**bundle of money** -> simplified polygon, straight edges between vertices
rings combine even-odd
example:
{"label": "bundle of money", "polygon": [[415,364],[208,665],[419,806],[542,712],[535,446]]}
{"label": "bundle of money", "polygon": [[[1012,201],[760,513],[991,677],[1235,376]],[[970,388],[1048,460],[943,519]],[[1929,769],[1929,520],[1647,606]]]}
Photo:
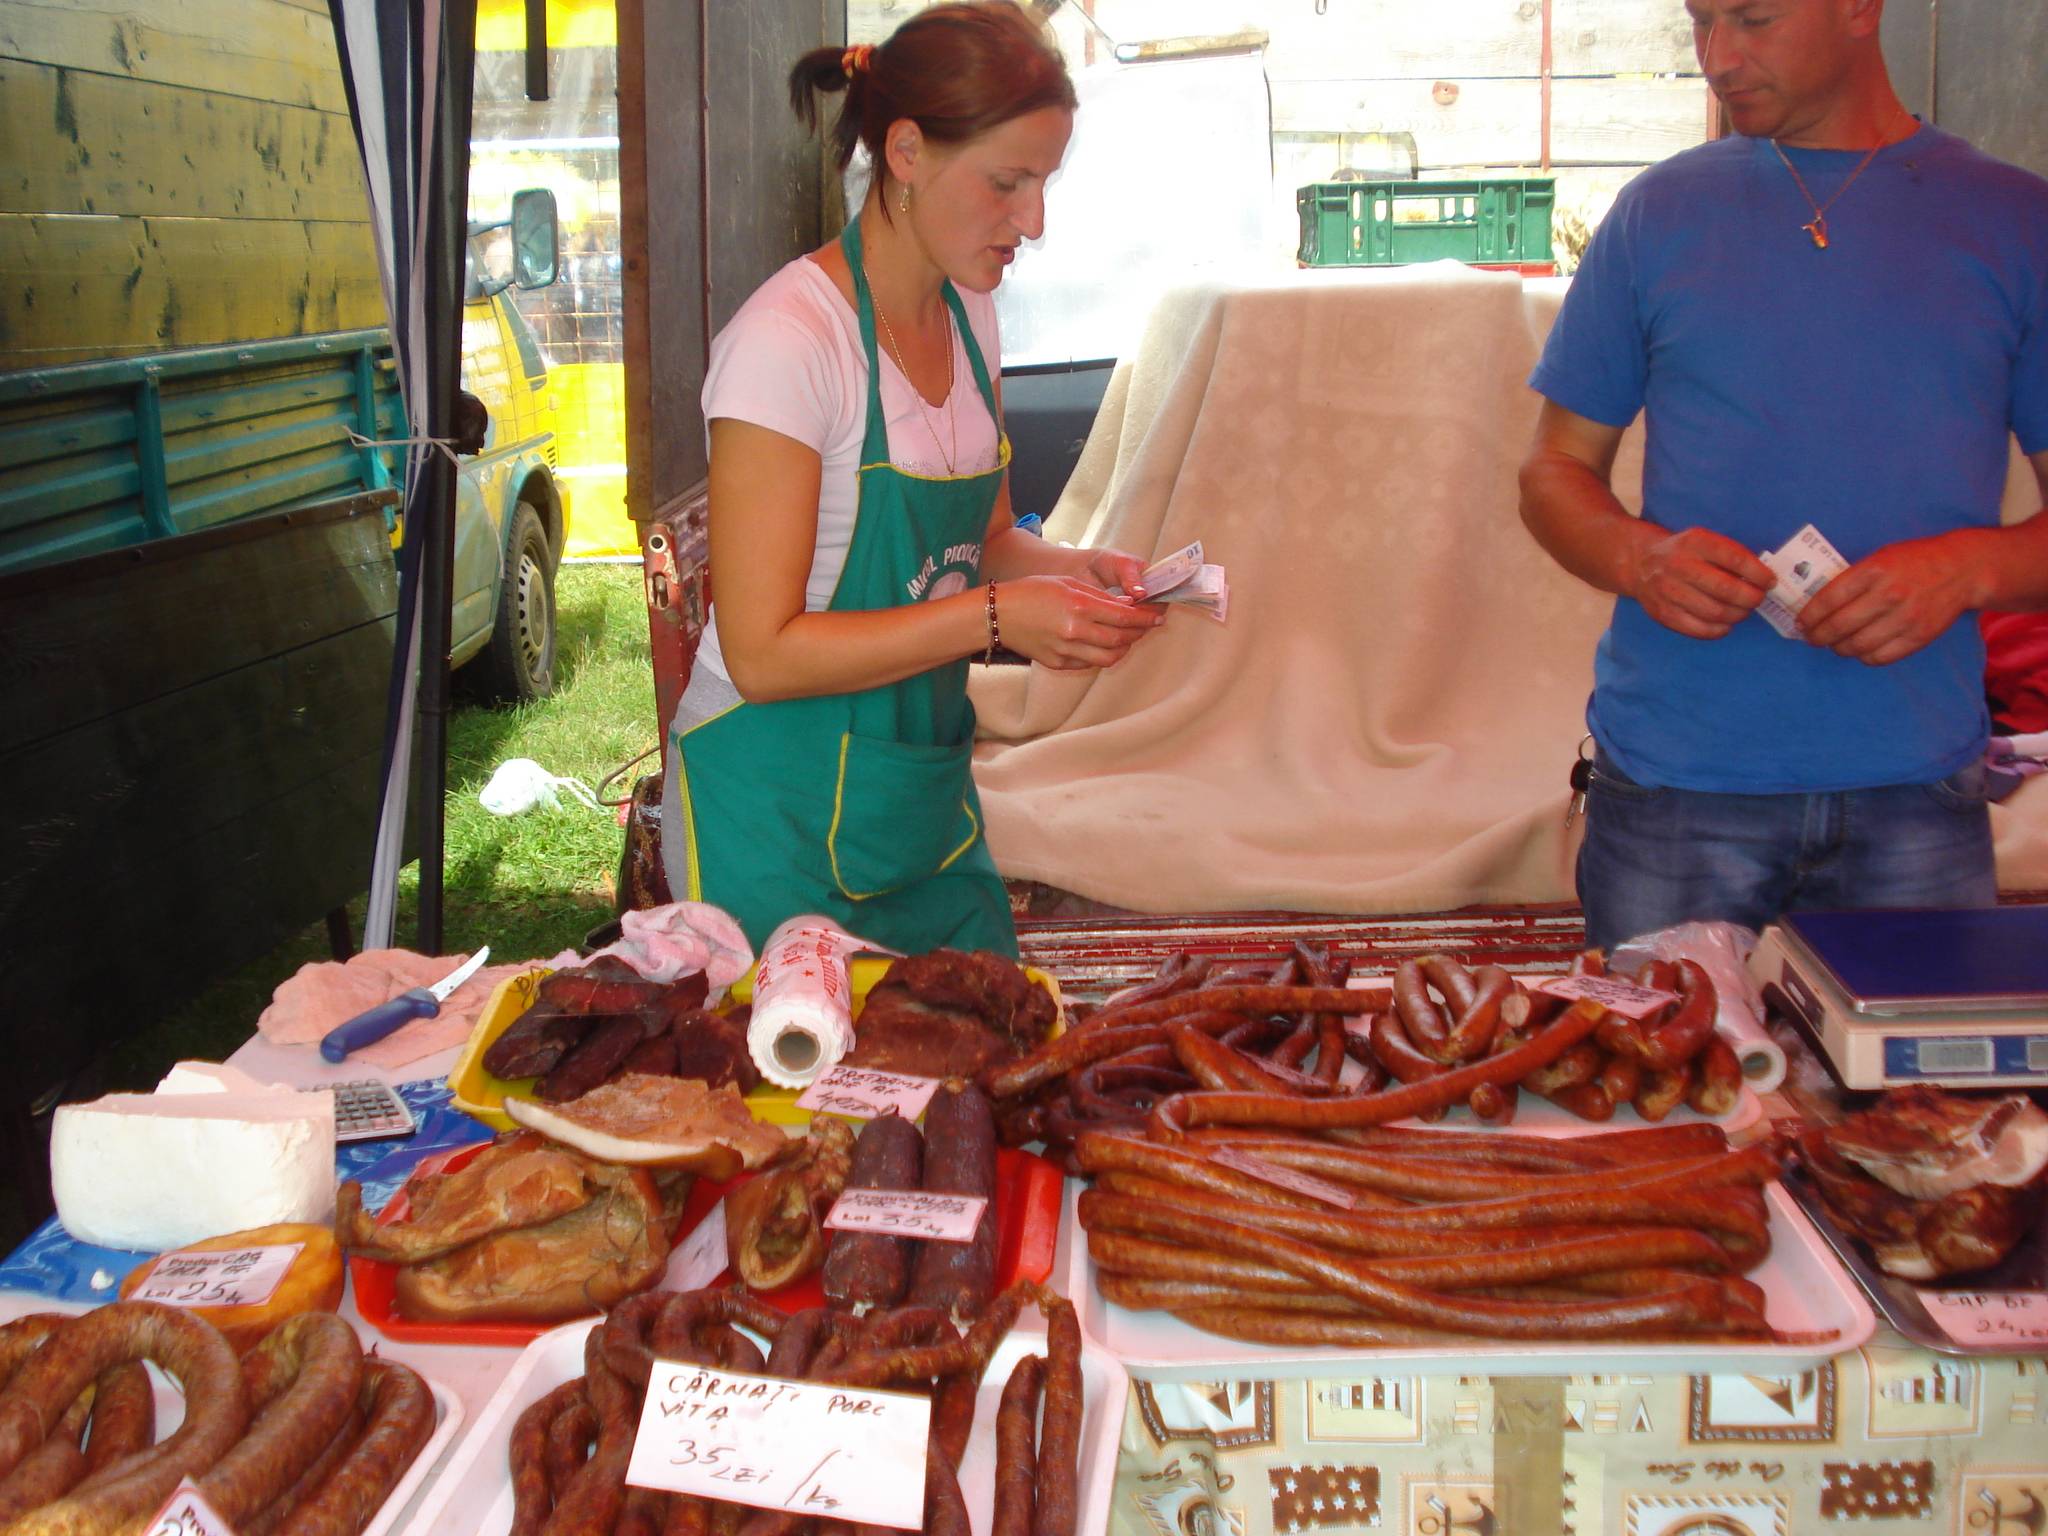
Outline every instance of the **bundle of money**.
{"label": "bundle of money", "polygon": [[1758,556],[1778,577],[1777,582],[1756,611],[1785,639],[1799,638],[1797,619],[1806,602],[1849,564],[1817,529],[1809,523],[1776,551],[1764,551]]}
{"label": "bundle of money", "polygon": [[1205,563],[1202,543],[1198,540],[1149,566],[1140,579],[1139,586],[1146,603],[1185,604],[1220,622],[1227,622],[1229,591],[1224,569],[1220,564]]}

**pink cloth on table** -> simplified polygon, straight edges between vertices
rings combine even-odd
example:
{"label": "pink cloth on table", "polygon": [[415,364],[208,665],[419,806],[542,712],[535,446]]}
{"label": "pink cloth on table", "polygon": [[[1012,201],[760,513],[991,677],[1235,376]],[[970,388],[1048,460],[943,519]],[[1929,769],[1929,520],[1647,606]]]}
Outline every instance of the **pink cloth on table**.
{"label": "pink cloth on table", "polygon": [[[312,962],[279,985],[256,1027],[271,1044],[314,1046],[336,1026],[413,988],[433,985],[464,962],[466,955],[432,957],[396,948],[361,952],[346,962]],[[465,1041],[500,982],[546,961],[487,965],[466,981],[442,1004],[437,1017],[412,1020],[384,1039],[351,1053],[347,1060],[381,1068],[395,1068]]]}

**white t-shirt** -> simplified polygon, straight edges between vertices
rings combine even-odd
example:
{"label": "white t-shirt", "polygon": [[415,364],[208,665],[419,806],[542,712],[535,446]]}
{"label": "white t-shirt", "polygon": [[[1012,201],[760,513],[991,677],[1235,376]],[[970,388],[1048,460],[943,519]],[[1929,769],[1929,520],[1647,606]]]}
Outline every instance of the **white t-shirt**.
{"label": "white t-shirt", "polygon": [[[828,609],[846,560],[855,524],[859,456],[865,429],[868,379],[857,314],[819,264],[802,256],[784,266],[752,295],[714,340],[701,402],[706,422],[723,417],[760,425],[802,442],[822,455],[822,472],[815,552],[806,585],[806,612]],[[998,463],[997,428],[980,395],[958,329],[954,327],[953,389],[943,407],[923,403],[897,365],[878,322],[877,351],[891,462],[924,475],[943,475],[950,455],[955,475],[987,471]],[[997,319],[992,295],[959,289],[961,301],[992,382],[1000,370]],[[717,635],[716,594],[696,663],[728,678]]]}

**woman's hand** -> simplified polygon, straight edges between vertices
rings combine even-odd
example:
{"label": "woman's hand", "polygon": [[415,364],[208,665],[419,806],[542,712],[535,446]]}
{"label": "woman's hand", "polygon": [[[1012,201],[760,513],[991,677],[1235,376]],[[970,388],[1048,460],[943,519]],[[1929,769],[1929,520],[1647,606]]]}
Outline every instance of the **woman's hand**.
{"label": "woman's hand", "polygon": [[[1000,583],[996,587],[997,624],[1005,647],[1057,671],[1114,666],[1138,640],[1165,621],[1164,610],[1107,594],[1098,583],[1078,576],[1037,575]],[[1132,556],[1120,556],[1136,569],[1143,568]]]}
{"label": "woman's hand", "polygon": [[1141,599],[1147,595],[1141,588],[1139,580],[1146,568],[1146,562],[1136,556],[1120,550],[1105,548],[1083,552],[1088,556],[1082,568],[1084,578],[1105,589],[1117,589],[1127,595]]}

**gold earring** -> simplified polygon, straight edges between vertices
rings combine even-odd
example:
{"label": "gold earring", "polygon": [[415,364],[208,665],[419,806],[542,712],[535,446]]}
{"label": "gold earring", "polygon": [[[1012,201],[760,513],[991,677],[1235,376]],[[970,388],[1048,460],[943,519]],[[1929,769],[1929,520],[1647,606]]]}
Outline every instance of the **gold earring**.
{"label": "gold earring", "polygon": [[907,215],[910,205],[911,191],[910,186],[907,182],[903,185],[899,205],[899,211]]}

